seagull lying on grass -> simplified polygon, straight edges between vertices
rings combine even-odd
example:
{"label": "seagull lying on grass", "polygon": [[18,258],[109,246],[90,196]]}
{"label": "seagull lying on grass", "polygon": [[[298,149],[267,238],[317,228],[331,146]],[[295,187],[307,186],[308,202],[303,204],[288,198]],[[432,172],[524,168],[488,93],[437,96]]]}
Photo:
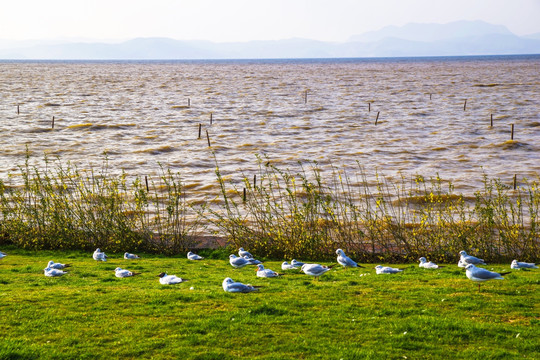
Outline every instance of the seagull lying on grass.
{"label": "seagull lying on grass", "polygon": [[307,275],[313,276],[317,279],[332,268],[332,266],[326,266],[318,264],[306,264],[302,265],[301,270]]}
{"label": "seagull lying on grass", "polygon": [[378,265],[374,268],[376,269],[376,274],[393,274],[398,273],[403,271],[403,269],[394,268],[390,267],[383,267],[382,265]]}
{"label": "seagull lying on grass", "polygon": [[48,267],[44,269],[44,275],[48,277],[56,277],[61,276],[68,273],[66,271],[50,268]]}
{"label": "seagull lying on grass", "polygon": [[7,254],[4,254],[6,253],[0,251],[0,260],[7,256]]}
{"label": "seagull lying on grass", "polygon": [[187,254],[187,258],[190,260],[200,260],[205,259],[199,255],[194,253],[190,251]]}
{"label": "seagull lying on grass", "polygon": [[533,268],[535,269],[539,267],[534,263],[518,262],[517,260],[513,260],[511,264],[511,268],[514,269],[529,268]]}
{"label": "seagull lying on grass", "polygon": [[62,270],[63,269],[72,266],[69,264],[56,263],[52,260],[48,262],[47,268],[56,269]]}
{"label": "seagull lying on grass", "polygon": [[295,270],[299,268],[299,267],[293,265],[288,263],[287,261],[284,261],[281,265],[282,270]]}
{"label": "seagull lying on grass", "polygon": [[274,271],[269,269],[265,269],[263,264],[258,264],[257,267],[257,277],[268,277],[266,278],[273,277],[277,277],[281,275]]}
{"label": "seagull lying on grass", "polygon": [[126,252],[124,254],[124,259],[129,259],[127,260],[134,259],[140,259],[140,256]]}
{"label": "seagull lying on grass", "polygon": [[244,256],[243,258],[247,260],[249,265],[256,265],[261,264],[263,263],[259,260],[255,259],[252,257]]}
{"label": "seagull lying on grass", "polygon": [[98,248],[97,248],[93,254],[93,259],[97,261],[107,261],[107,255]]}
{"label": "seagull lying on grass", "polygon": [[361,267],[363,266],[358,266],[356,262],[351,259],[346,255],[342,249],[337,249],[336,252],[337,255],[338,253],[337,261],[339,264],[346,268],[349,267]]}
{"label": "seagull lying on grass", "polygon": [[229,261],[232,266],[236,268],[241,268],[249,264],[251,263],[246,259],[242,257],[237,257],[236,255],[232,254],[229,257]]}
{"label": "seagull lying on grass", "polygon": [[160,278],[159,282],[164,285],[169,285],[181,283],[187,281],[187,279],[183,279],[174,275],[167,275],[167,274],[163,272],[158,275]]}
{"label": "seagull lying on grass", "polygon": [[297,268],[301,268],[304,264],[305,263],[295,260],[297,259],[292,259],[291,264],[293,266]]}
{"label": "seagull lying on grass", "polygon": [[115,276],[119,278],[131,277],[132,276],[138,275],[141,273],[134,273],[130,271],[125,269],[120,269],[122,268],[118,267],[115,270]]}
{"label": "seagull lying on grass", "polygon": [[479,292],[480,290],[480,282],[494,279],[501,280],[505,279],[501,276],[511,273],[510,272],[498,273],[494,272],[481,268],[476,267],[474,264],[468,264],[466,267],[466,275],[471,281],[479,282],[478,287]]}
{"label": "seagull lying on grass", "polygon": [[260,286],[254,286],[250,284],[245,284],[237,282],[235,282],[230,278],[226,277],[223,282],[222,286],[225,292],[240,293],[247,293],[259,290]]}
{"label": "seagull lying on grass", "polygon": [[483,259],[480,259],[471,255],[469,255],[464,251],[460,251],[460,261],[465,264],[483,265],[487,265],[484,261]]}
{"label": "seagull lying on grass", "polygon": [[430,261],[428,262],[426,258],[424,257],[420,257],[419,260],[420,262],[419,267],[425,268],[428,269],[436,269],[440,267],[442,268],[444,266],[440,266]]}
{"label": "seagull lying on grass", "polygon": [[238,252],[239,256],[245,258],[247,256],[249,258],[253,258],[253,255],[247,251],[245,250],[241,247],[240,247]]}

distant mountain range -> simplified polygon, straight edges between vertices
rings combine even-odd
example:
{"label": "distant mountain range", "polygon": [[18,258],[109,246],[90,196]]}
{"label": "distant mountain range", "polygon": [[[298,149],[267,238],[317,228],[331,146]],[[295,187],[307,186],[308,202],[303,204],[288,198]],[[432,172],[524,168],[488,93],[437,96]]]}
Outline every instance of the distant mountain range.
{"label": "distant mountain range", "polygon": [[494,25],[479,21],[459,21],[446,24],[409,24],[399,27],[391,26],[375,31],[353,36],[346,42],[328,42],[297,38],[275,41],[259,41],[218,43],[207,41],[185,41],[166,38],[139,38],[117,43],[49,41],[8,42],[0,40],[0,59],[9,59],[112,60],[183,59],[240,59],[281,58],[334,58],[434,56],[491,55],[522,54],[540,54],[540,33],[523,36],[517,36],[501,25]]}

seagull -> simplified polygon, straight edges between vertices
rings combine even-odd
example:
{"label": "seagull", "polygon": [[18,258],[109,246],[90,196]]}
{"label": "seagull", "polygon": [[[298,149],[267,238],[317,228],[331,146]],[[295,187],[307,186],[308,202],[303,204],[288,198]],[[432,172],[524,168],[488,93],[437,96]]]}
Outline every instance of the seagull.
{"label": "seagull", "polygon": [[501,276],[511,273],[510,272],[498,273],[494,272],[481,268],[476,267],[474,264],[468,264],[466,267],[466,275],[471,281],[479,282],[478,288],[480,292],[480,282],[494,279],[501,280],[505,279]]}
{"label": "seagull", "polygon": [[107,255],[98,248],[97,248],[93,254],[93,259],[97,261],[107,261]]}
{"label": "seagull", "polygon": [[65,268],[70,267],[70,264],[69,264],[56,263],[52,261],[52,260],[48,262],[47,268],[56,269],[57,269],[61,270]]}
{"label": "seagull", "polygon": [[351,259],[346,255],[342,249],[337,249],[336,252],[337,255],[338,253],[337,261],[339,264],[346,268],[349,267],[360,267],[362,266],[358,266],[356,262]]}
{"label": "seagull", "polygon": [[440,267],[442,268],[444,266],[440,266],[430,261],[428,262],[426,258],[424,257],[420,257],[419,260],[420,262],[419,267],[422,267],[428,269],[436,269]]}
{"label": "seagull", "polygon": [[204,259],[204,258],[190,251],[187,254],[187,258],[190,260],[200,260]]}
{"label": "seagull", "polygon": [[44,275],[48,277],[54,277],[61,276],[68,273],[65,271],[48,267],[44,269]]}
{"label": "seagull", "polygon": [[225,292],[230,292],[237,293],[235,292],[243,293],[247,293],[251,292],[256,291],[261,287],[259,286],[254,286],[250,284],[244,284],[239,282],[235,282],[230,278],[226,277],[223,282],[222,286]]}
{"label": "seagull", "polygon": [[0,260],[7,256],[7,254],[3,253],[5,252],[0,251]]}
{"label": "seagull", "polygon": [[258,264],[257,267],[257,277],[277,277],[281,275],[274,271],[269,269],[265,269],[263,264]]}
{"label": "seagull", "polygon": [[465,268],[467,265],[468,264],[460,259],[458,262],[458,267],[463,268]]}
{"label": "seagull", "polygon": [[138,275],[141,273],[135,273],[125,269],[120,269],[122,268],[118,267],[115,270],[115,276],[119,278],[131,277],[132,276]]}
{"label": "seagull", "polygon": [[229,261],[232,266],[236,268],[241,268],[249,264],[250,264],[249,261],[242,257],[237,257],[236,255],[232,254],[229,257]]}
{"label": "seagull", "polygon": [[331,266],[326,266],[318,264],[306,264],[302,265],[301,270],[307,275],[309,275],[313,276],[318,279],[319,277],[328,271],[333,267]]}
{"label": "seagull", "polygon": [[181,283],[187,281],[187,279],[183,279],[174,275],[167,275],[167,274],[163,272],[158,275],[160,278],[159,282],[164,285],[169,285]]}
{"label": "seagull", "polygon": [[376,269],[376,274],[393,274],[398,273],[403,271],[403,269],[394,268],[390,267],[383,267],[382,265],[378,265],[374,268]]}
{"label": "seagull", "polygon": [[140,259],[140,256],[126,252],[124,254],[124,259]]}
{"label": "seagull", "polygon": [[288,263],[287,261],[284,261],[281,265],[282,270],[293,270],[298,269],[298,267]]}
{"label": "seagull", "polygon": [[518,262],[517,260],[513,260],[511,264],[511,268],[513,269],[528,268],[533,268],[535,269],[539,267],[534,263]]}
{"label": "seagull", "polygon": [[304,264],[305,263],[295,260],[297,259],[292,259],[291,264],[293,266],[297,268],[301,268]]}
{"label": "seagull", "polygon": [[252,257],[244,256],[243,258],[247,260],[249,265],[256,265],[261,264],[263,263],[259,260],[257,260]]}
{"label": "seagull", "polygon": [[460,251],[460,261],[466,264],[485,265],[487,265],[484,261],[483,259],[480,259],[476,257],[469,255],[464,251]]}
{"label": "seagull", "polygon": [[247,255],[248,258],[253,258],[253,255],[247,251],[242,248],[243,247],[240,247],[238,253],[240,257],[244,257],[244,259]]}

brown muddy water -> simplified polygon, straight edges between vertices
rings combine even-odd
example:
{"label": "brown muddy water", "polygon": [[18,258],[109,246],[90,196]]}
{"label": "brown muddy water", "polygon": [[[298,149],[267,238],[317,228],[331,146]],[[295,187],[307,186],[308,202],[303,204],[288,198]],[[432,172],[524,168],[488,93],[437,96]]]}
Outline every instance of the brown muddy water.
{"label": "brown muddy water", "polygon": [[[193,195],[197,197],[216,196],[218,191],[213,150],[223,174],[234,180],[256,173],[258,167],[255,154],[265,154],[279,167],[296,171],[299,162],[317,161],[324,178],[333,166],[352,177],[361,165],[369,178],[377,172],[392,178],[420,175],[452,181],[458,192],[470,193],[482,187],[483,173],[512,184],[513,176],[535,180],[540,173],[540,57],[509,57],[376,60],[171,62],[0,62],[0,177],[17,173],[28,148],[33,165],[42,166],[44,155],[77,165],[80,169],[101,168],[106,154],[112,173],[124,171],[133,176],[156,176],[160,164],[180,174]],[[512,123],[514,127],[514,142],[510,139]],[[211,142],[208,148],[207,131]]]}

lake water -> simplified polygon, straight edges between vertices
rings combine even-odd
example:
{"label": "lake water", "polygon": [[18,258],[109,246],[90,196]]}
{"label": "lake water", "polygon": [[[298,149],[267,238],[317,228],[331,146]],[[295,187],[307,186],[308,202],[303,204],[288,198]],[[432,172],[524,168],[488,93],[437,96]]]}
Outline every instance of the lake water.
{"label": "lake water", "polygon": [[[23,164],[27,147],[32,155],[31,161],[41,167],[44,155],[72,162],[82,169],[100,168],[106,151],[112,173],[155,176],[160,164],[180,173],[193,194],[198,196],[217,195],[214,159],[207,142],[206,130],[223,174],[238,180],[257,171],[256,154],[265,154],[281,168],[298,169],[298,161],[316,160],[324,174],[332,165],[352,176],[361,164],[369,177],[378,172],[393,178],[400,174],[442,178],[454,182],[458,192],[470,193],[480,188],[484,173],[512,184],[512,177],[537,179],[540,172],[540,56],[388,59],[149,62],[0,62],[0,177],[17,172],[17,164]],[[510,141],[512,123],[514,127],[514,142]],[[200,123],[203,136],[198,139]]]}

